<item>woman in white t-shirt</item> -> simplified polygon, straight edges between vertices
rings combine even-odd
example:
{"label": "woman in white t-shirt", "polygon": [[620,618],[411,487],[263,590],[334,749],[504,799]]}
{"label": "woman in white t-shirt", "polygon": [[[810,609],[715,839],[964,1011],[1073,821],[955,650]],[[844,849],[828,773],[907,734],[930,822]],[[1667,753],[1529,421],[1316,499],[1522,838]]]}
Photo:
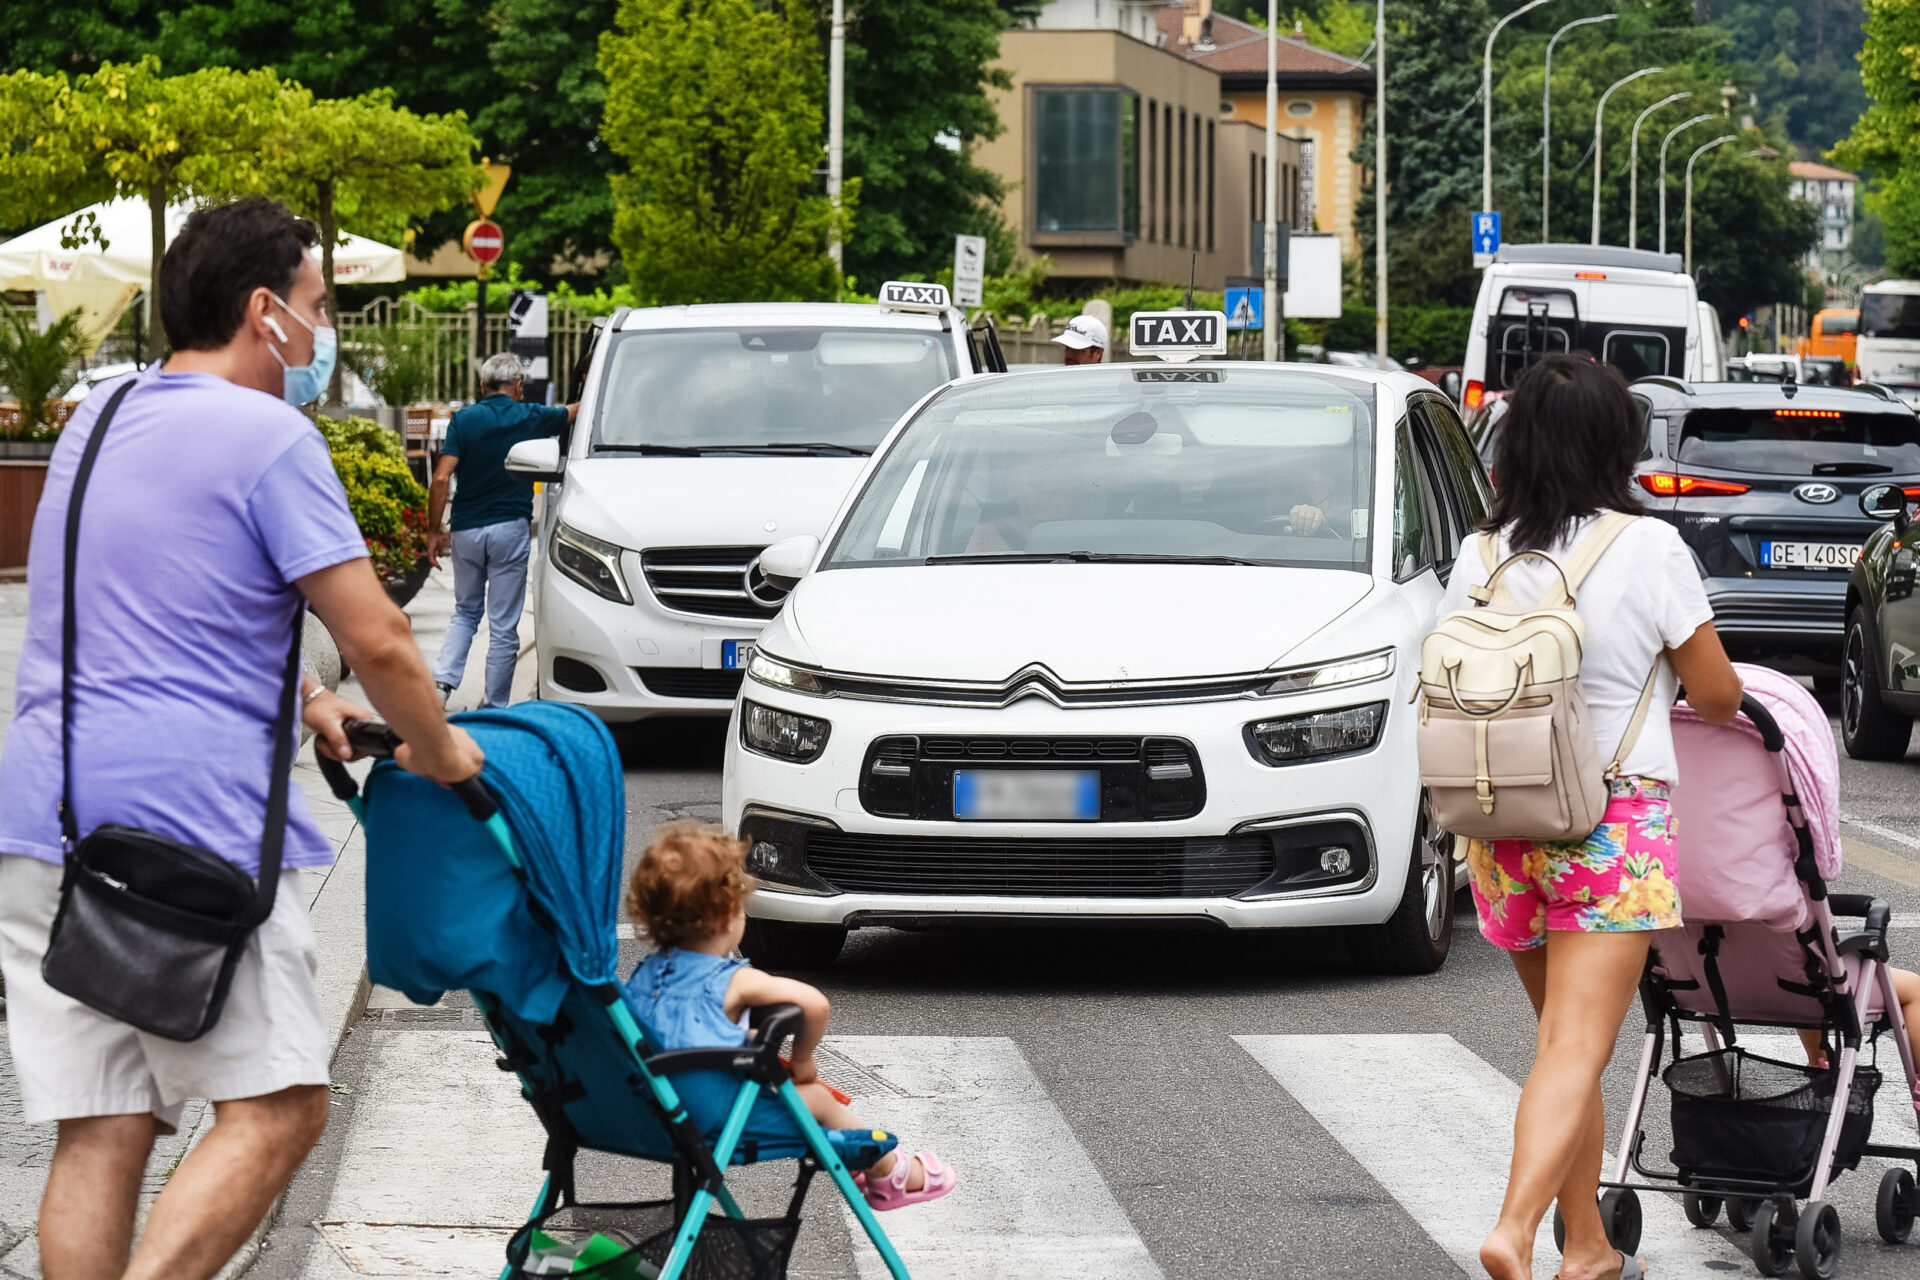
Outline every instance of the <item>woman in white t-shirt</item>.
{"label": "woman in white t-shirt", "polygon": [[[1651,671],[1656,681],[1650,712],[1619,774],[1601,824],[1584,842],[1471,841],[1466,849],[1482,933],[1510,955],[1539,1018],[1536,1058],[1516,1114],[1514,1155],[1500,1221],[1481,1246],[1481,1261],[1494,1280],[1527,1280],[1537,1225],[1557,1197],[1568,1229],[1560,1280],[1632,1280],[1644,1273],[1640,1261],[1617,1253],[1607,1241],[1596,1204],[1604,1136],[1600,1080],[1643,970],[1653,930],[1680,924],[1668,793],[1678,779],[1668,711],[1681,684],[1691,705],[1710,723],[1729,723],[1737,712],[1742,688],[1711,623],[1712,613],[1691,556],[1673,526],[1647,517],[1628,526],[1600,558],[1577,595],[1586,632],[1580,679],[1595,724],[1600,759],[1613,758]],[[1607,511],[1641,512],[1632,477],[1645,443],[1645,426],[1618,371],[1581,357],[1557,355],[1535,363],[1515,387],[1494,459],[1496,499],[1486,527],[1498,531],[1497,562],[1518,551],[1541,550],[1564,561],[1592,521]],[[1454,566],[1442,611],[1472,608],[1468,591],[1489,577],[1477,545],[1469,544]],[[1515,602],[1526,606],[1545,594],[1556,571],[1536,558],[1513,566],[1503,579]]]}

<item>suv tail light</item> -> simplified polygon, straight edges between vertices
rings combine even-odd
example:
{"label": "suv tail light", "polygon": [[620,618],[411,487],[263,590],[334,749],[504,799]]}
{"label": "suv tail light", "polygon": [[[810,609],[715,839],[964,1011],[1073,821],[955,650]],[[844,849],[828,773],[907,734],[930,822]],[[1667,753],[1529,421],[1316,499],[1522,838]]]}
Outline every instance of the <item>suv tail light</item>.
{"label": "suv tail light", "polygon": [[1466,383],[1463,398],[1464,407],[1469,410],[1476,410],[1482,406],[1485,396],[1485,390],[1483,382],[1470,380]]}
{"label": "suv tail light", "polygon": [[1688,496],[1734,496],[1749,492],[1749,486],[1738,483],[1670,473],[1641,473],[1636,478],[1643,488],[1656,496],[1665,497]]}

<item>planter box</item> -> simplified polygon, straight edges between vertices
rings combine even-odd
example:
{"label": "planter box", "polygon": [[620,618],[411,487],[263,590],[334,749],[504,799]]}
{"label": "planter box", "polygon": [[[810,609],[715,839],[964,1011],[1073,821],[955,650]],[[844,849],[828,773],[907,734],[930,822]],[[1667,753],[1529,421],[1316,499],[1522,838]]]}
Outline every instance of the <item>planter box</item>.
{"label": "planter box", "polygon": [[26,566],[32,526],[47,474],[47,464],[43,461],[0,459],[0,570]]}
{"label": "planter box", "polygon": [[0,460],[11,460],[44,462],[52,456],[57,441],[30,441],[0,440]]}

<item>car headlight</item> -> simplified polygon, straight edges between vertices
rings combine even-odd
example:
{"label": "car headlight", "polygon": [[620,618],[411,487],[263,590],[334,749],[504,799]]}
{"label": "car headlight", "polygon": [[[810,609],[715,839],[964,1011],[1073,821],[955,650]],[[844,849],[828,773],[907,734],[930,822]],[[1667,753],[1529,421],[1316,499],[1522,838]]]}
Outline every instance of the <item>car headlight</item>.
{"label": "car headlight", "polygon": [[742,704],[741,731],[743,745],[756,753],[791,762],[809,763],[819,758],[828,742],[831,724],[827,721],[746,701]]}
{"label": "car headlight", "polygon": [[1389,649],[1376,652],[1276,673],[1275,679],[1262,691],[1268,695],[1287,694],[1369,681],[1391,674],[1394,668],[1394,650]]}
{"label": "car headlight", "polygon": [[560,523],[555,530],[551,551],[552,562],[559,571],[597,595],[620,604],[633,604],[633,599],[620,568],[621,548],[573,529]]}
{"label": "car headlight", "polygon": [[825,691],[816,674],[773,658],[756,649],[748,664],[748,675],[755,680],[773,687],[809,694],[820,694]]}
{"label": "car headlight", "polygon": [[1359,706],[1307,713],[1248,724],[1245,736],[1257,757],[1271,765],[1284,765],[1355,753],[1372,748],[1377,742],[1386,717],[1388,702],[1380,701]]}

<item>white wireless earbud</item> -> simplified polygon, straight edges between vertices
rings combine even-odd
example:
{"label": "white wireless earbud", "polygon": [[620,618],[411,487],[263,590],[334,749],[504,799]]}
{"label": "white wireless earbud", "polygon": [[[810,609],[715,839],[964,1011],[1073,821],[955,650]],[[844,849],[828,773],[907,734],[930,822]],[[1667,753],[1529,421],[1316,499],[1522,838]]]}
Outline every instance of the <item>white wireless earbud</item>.
{"label": "white wireless earbud", "polygon": [[266,324],[282,344],[288,343],[289,339],[281,326],[273,316],[269,315],[264,318]]}

